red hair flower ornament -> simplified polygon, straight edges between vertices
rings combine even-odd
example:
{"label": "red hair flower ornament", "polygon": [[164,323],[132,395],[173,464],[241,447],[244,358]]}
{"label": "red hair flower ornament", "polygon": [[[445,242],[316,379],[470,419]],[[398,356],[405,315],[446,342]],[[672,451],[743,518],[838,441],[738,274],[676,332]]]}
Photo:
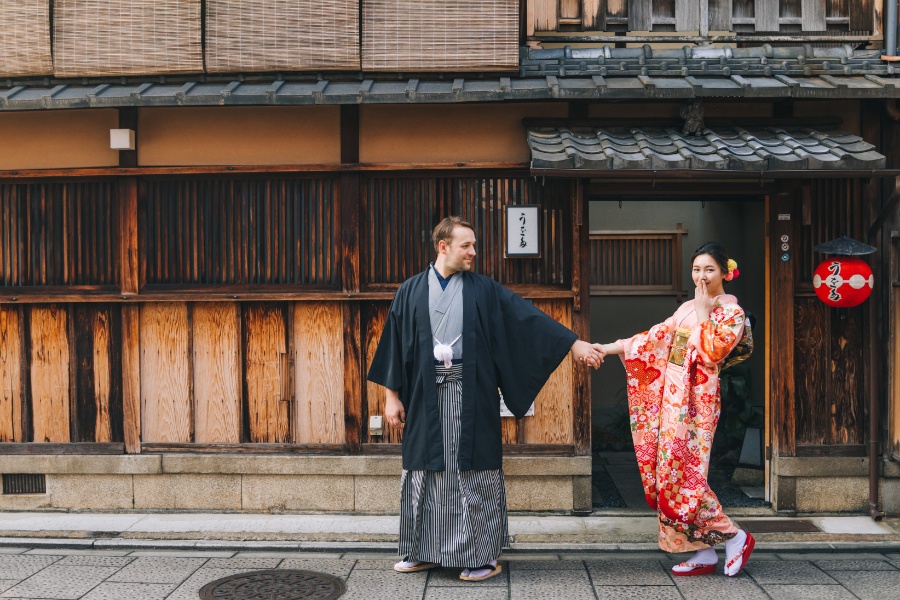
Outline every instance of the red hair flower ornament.
{"label": "red hair flower ornament", "polygon": [[730,258],[727,262],[728,271],[724,278],[727,281],[731,281],[739,276],[740,273],[737,267],[738,266],[736,261]]}

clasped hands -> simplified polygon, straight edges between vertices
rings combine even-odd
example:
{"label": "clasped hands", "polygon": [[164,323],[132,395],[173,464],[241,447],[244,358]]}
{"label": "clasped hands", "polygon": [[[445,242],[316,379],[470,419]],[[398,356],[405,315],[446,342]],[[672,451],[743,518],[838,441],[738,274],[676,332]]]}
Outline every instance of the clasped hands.
{"label": "clasped hands", "polygon": [[583,363],[596,369],[600,367],[604,360],[607,353],[602,344],[591,344],[582,340],[577,340],[572,346],[571,351],[576,361]]}

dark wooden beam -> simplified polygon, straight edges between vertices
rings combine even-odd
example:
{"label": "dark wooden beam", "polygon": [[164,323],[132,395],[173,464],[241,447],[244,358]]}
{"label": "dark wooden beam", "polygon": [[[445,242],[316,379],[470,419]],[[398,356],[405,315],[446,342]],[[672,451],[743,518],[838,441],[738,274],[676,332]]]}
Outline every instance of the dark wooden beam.
{"label": "dark wooden beam", "polygon": [[[575,184],[575,192],[572,199],[572,253],[573,329],[580,339],[590,342],[590,262],[589,203],[584,193],[584,180],[577,180]],[[573,429],[575,453],[579,455],[591,455],[592,408],[591,381],[590,368],[573,361],[572,398]]]}
{"label": "dark wooden beam", "polygon": [[236,444],[220,443],[143,443],[141,447],[141,453],[181,453],[204,454],[214,453],[247,454],[293,454],[316,455],[346,455],[346,448],[340,444],[293,444],[271,443],[240,443]]}
{"label": "dark wooden beam", "polygon": [[131,304],[122,307],[122,331],[121,335],[122,343],[122,377],[123,427],[125,447],[125,451],[130,454],[136,454],[141,452],[141,396],[140,349],[140,306]]}
{"label": "dark wooden beam", "polygon": [[1,443],[0,448],[0,455],[120,455],[125,453],[124,444],[120,443]]}
{"label": "dark wooden beam", "polygon": [[119,150],[119,166],[126,168],[138,167],[137,143],[138,144],[138,107],[120,107],[118,111],[119,122],[118,127],[121,129],[129,129],[135,132],[135,150]]}
{"label": "dark wooden beam", "polygon": [[[795,423],[794,338],[794,271],[800,252],[796,246],[800,241],[795,223],[800,217],[793,194],[799,190],[786,190],[772,196],[769,216],[770,230],[771,282],[771,335],[770,339],[771,389],[771,406],[770,417],[773,429],[772,439],[780,456],[793,456],[795,451],[796,427]],[[789,250],[781,250],[784,243],[788,244]],[[788,253],[788,260],[781,260],[784,253]],[[782,236],[787,236],[787,241],[782,241]]]}

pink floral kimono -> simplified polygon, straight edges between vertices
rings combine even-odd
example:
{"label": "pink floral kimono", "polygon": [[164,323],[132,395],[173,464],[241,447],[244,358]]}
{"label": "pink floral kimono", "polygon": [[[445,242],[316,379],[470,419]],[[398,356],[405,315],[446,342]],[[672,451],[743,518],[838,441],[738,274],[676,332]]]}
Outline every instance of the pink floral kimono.
{"label": "pink floral kimono", "polygon": [[706,322],[698,324],[693,299],[681,305],[672,317],[645,332],[625,340],[618,340],[624,349],[622,359],[626,368],[631,427],[636,454],[648,504],[659,512],[659,546],[670,553],[697,550],[723,542],[736,534],[738,529],[723,512],[718,500],[707,482],[711,447],[720,412],[719,367],[741,338],[744,327],[744,314],[735,297],[727,294],[716,297],[716,306]]}

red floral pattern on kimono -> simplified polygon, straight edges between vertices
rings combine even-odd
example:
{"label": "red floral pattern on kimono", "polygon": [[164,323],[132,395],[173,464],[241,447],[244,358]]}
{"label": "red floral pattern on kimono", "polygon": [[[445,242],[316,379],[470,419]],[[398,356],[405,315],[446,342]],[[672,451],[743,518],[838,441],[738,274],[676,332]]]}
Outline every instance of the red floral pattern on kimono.
{"label": "red floral pattern on kimono", "polygon": [[[697,550],[720,543],[734,536],[738,530],[722,510],[720,503],[707,482],[711,445],[720,413],[719,366],[740,340],[744,325],[744,313],[734,296],[723,295],[716,298],[716,305],[707,322],[697,323],[693,299],[681,305],[673,316],[648,331],[618,342],[624,349],[622,359],[625,364],[632,435],[647,503],[658,511],[660,548],[670,553]],[[689,329],[690,333],[681,355],[674,363],[669,361],[678,328]]]}

